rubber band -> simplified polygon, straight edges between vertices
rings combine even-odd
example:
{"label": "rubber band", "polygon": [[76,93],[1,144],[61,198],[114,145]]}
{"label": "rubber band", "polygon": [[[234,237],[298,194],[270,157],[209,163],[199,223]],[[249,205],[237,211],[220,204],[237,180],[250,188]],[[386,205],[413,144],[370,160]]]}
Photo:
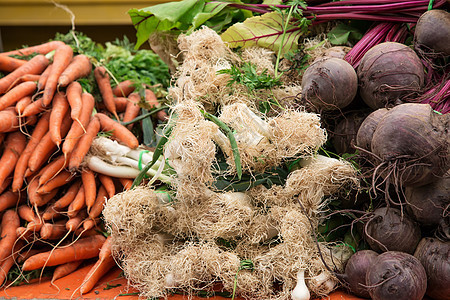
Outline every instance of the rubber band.
{"label": "rubber band", "polygon": [[434,0],[430,0],[428,6],[428,10],[432,10],[433,8]]}
{"label": "rubber band", "polygon": [[147,153],[151,151],[148,150],[142,150],[141,152],[140,150],[138,164],[138,169],[141,171],[143,167],[142,166],[142,157],[144,153]]}

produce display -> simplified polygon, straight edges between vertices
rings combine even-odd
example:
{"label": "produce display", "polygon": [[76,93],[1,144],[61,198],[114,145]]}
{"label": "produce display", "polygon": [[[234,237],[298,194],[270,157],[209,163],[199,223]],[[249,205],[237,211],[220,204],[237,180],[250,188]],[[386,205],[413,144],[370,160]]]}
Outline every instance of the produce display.
{"label": "produce display", "polygon": [[[191,296],[220,296],[248,299],[308,299],[324,297],[341,288],[359,297],[375,299],[450,299],[449,134],[450,113],[450,17],[448,1],[409,0],[209,1],[182,0],[128,11],[137,33],[136,46],[126,38],[101,45],[73,30],[42,44],[0,54],[0,114],[4,119],[0,126],[1,149],[0,166],[0,214],[1,218],[0,265],[4,289],[43,276],[52,276],[51,283],[89,263],[93,267],[73,293],[74,298],[93,290],[99,279],[117,265],[142,298],[167,298],[177,292]],[[147,41],[152,50],[137,50]]]}

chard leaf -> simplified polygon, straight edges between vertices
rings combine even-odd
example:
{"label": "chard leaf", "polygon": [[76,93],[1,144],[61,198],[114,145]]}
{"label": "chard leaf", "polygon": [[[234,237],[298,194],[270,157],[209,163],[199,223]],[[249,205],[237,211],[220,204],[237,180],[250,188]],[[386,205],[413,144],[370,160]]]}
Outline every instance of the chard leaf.
{"label": "chard leaf", "polygon": [[282,0],[264,0],[262,4],[271,5],[279,5],[283,4]]}
{"label": "chard leaf", "polygon": [[281,55],[295,50],[298,48],[298,39],[302,33],[300,28],[289,24],[286,29],[284,41],[282,46],[283,25],[285,21],[279,12],[272,12],[261,15],[249,18],[242,23],[236,23],[225,31],[221,36],[223,41],[227,43],[230,48],[257,46],[268,48],[276,52],[281,48]]}
{"label": "chard leaf", "polygon": [[348,43],[349,41],[353,41],[361,39],[363,35],[362,34],[358,29],[352,26],[342,23],[332,29],[327,35],[327,36],[329,40],[332,45],[344,45]]}

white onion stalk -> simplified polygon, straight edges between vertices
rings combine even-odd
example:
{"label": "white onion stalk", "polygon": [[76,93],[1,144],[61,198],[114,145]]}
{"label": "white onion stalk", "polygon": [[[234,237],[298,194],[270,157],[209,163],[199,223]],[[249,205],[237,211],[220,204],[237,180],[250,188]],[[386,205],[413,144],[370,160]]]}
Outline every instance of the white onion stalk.
{"label": "white onion stalk", "polygon": [[310,293],[305,283],[304,273],[305,271],[304,269],[300,269],[297,274],[297,283],[296,287],[292,290],[291,295],[292,299],[295,300],[309,300],[310,298]]}

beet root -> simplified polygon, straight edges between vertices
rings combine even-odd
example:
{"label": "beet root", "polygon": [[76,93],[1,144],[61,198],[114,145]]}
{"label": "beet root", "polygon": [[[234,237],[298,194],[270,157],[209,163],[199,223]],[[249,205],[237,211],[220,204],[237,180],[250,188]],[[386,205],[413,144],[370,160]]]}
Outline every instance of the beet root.
{"label": "beet root", "polygon": [[359,127],[356,138],[356,142],[357,146],[367,151],[371,151],[371,144],[374,132],[380,121],[388,111],[386,108],[381,108],[376,110],[367,116]]}
{"label": "beet root", "polygon": [[350,292],[358,296],[366,298],[370,298],[369,290],[365,287],[366,283],[365,280],[367,271],[375,259],[379,254],[374,251],[370,250],[360,250],[351,256],[346,265],[345,270],[344,280],[348,285]]}
{"label": "beet root", "polygon": [[367,115],[367,112],[363,111],[357,111],[346,116],[341,120],[337,124],[334,130],[332,139],[333,145],[336,150],[337,154],[348,153],[352,153],[356,150],[352,146],[355,142],[356,136],[359,128],[362,123]]}
{"label": "beet root", "polygon": [[414,46],[416,50],[427,55],[439,55],[450,56],[450,13],[443,10],[434,9],[423,13],[416,24],[414,36]]}

